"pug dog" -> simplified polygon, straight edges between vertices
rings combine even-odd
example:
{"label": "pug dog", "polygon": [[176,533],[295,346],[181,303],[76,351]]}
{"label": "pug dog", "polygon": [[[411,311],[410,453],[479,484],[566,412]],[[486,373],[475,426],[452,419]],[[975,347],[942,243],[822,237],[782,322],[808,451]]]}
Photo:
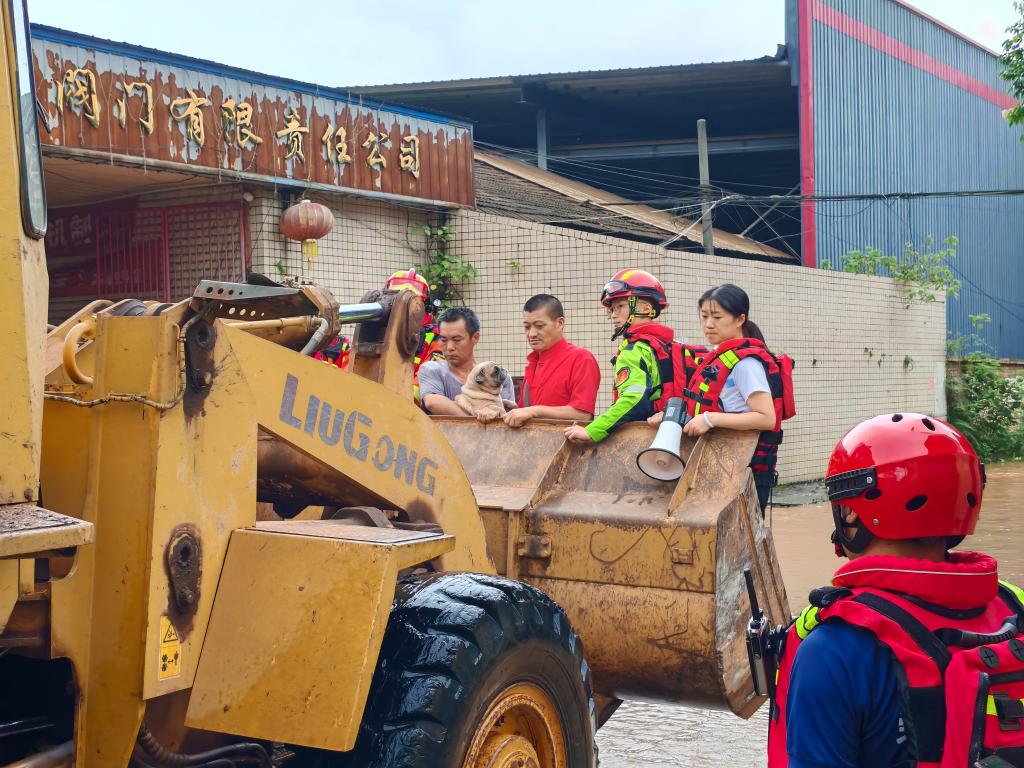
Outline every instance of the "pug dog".
{"label": "pug dog", "polygon": [[491,361],[477,364],[467,377],[460,394],[455,398],[455,403],[468,415],[475,416],[484,409],[495,409],[499,417],[508,409],[516,408],[516,403],[501,398],[501,390],[509,375],[508,371]]}

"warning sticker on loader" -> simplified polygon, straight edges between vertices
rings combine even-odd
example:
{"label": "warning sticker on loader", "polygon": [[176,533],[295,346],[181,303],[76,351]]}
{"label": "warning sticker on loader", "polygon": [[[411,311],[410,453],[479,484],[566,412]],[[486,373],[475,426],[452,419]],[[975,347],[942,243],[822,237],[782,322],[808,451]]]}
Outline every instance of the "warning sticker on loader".
{"label": "warning sticker on loader", "polygon": [[162,680],[178,676],[181,672],[181,642],[174,626],[167,616],[161,616],[160,624],[159,663],[158,679]]}

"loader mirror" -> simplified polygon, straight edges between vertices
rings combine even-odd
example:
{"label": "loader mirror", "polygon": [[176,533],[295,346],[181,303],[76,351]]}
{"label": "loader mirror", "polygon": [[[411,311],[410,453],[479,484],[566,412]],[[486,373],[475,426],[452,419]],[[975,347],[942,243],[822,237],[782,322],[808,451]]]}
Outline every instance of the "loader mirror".
{"label": "loader mirror", "polygon": [[41,157],[41,150],[36,113],[37,107],[34,84],[27,6],[27,0],[7,0],[9,40],[13,45],[14,56],[8,59],[13,70],[11,89],[18,121],[20,166],[21,207],[24,231],[32,237],[38,239],[45,237],[47,225],[47,209]]}

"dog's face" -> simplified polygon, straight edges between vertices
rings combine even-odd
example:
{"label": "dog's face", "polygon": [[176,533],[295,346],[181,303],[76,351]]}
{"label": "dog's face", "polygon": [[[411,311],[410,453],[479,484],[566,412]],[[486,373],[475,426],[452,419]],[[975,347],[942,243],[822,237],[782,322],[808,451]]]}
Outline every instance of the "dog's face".
{"label": "dog's face", "polygon": [[495,395],[499,394],[504,383],[509,377],[508,371],[495,363],[488,361],[477,365],[470,374],[469,380],[473,381],[476,386],[485,391]]}

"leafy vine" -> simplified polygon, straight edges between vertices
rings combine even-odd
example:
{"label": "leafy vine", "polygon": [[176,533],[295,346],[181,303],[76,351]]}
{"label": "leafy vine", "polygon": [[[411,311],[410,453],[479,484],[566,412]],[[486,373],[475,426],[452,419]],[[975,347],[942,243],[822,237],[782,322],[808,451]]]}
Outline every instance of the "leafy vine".
{"label": "leafy vine", "polygon": [[436,308],[445,308],[462,303],[461,286],[478,275],[476,267],[465,261],[458,254],[452,253],[450,248],[455,232],[450,224],[442,223],[436,226],[425,224],[418,228],[425,240],[424,253],[424,261],[417,266],[417,270],[428,282],[432,301]]}

